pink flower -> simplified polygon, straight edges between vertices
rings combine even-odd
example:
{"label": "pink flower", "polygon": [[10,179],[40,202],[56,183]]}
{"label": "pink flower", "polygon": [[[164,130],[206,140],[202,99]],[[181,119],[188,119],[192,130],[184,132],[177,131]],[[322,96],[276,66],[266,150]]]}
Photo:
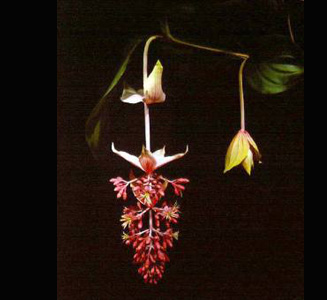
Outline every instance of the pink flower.
{"label": "pink flower", "polygon": [[148,150],[143,146],[141,154],[139,157],[137,157],[126,152],[117,150],[112,142],[112,151],[148,174],[150,174],[157,169],[173,161],[183,157],[188,151],[188,146],[186,147],[186,151],[183,153],[176,154],[172,156],[165,156],[165,147],[152,153],[152,152]]}

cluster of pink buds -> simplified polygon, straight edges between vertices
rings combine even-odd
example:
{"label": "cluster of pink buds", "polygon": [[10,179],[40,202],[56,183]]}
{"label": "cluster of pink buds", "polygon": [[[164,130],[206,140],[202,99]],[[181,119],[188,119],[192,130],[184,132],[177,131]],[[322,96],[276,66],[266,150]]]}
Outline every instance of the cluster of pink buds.
{"label": "cluster of pink buds", "polygon": [[138,273],[141,275],[146,283],[155,284],[162,278],[165,268],[165,263],[170,261],[167,253],[167,249],[173,247],[173,241],[178,239],[178,231],[173,230],[173,225],[178,223],[180,212],[179,206],[176,202],[173,204],[166,201],[160,201],[165,194],[166,187],[171,184],[177,196],[182,196],[182,192],[186,188],[182,185],[190,181],[184,178],[173,180],[169,180],[160,175],[153,173],[136,178],[132,175],[131,181],[126,181],[120,177],[111,179],[110,182],[114,184],[117,194],[117,198],[127,199],[127,187],[130,185],[134,195],[138,201],[136,205],[124,208],[121,220],[124,230],[122,238],[126,245],[131,245],[135,250],[134,263],[139,265]]}
{"label": "cluster of pink buds", "polygon": [[117,192],[117,198],[123,198],[123,200],[127,200],[127,188],[129,184],[129,182],[125,181],[123,178],[119,177],[118,177],[110,180],[110,182],[114,184],[115,188],[114,191]]}
{"label": "cluster of pink buds", "polygon": [[141,177],[131,184],[132,190],[135,196],[139,202],[148,207],[152,207],[156,205],[156,204],[165,194],[165,190],[167,187],[168,182],[161,175],[153,174],[151,176],[145,175]]}

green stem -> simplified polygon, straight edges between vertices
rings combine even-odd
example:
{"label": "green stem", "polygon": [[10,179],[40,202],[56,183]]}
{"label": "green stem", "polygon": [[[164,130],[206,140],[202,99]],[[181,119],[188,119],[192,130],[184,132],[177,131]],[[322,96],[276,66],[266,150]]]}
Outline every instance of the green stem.
{"label": "green stem", "polygon": [[239,74],[239,82],[240,100],[240,105],[241,123],[241,129],[244,130],[245,130],[245,109],[244,98],[243,81],[243,73],[245,65],[247,61],[247,57],[242,63],[240,67]]}
{"label": "green stem", "polygon": [[169,28],[167,23],[166,22],[164,31],[166,32],[166,37],[173,42],[183,45],[188,46],[199,49],[209,51],[216,53],[226,54],[229,55],[243,59],[243,61],[240,67],[239,74],[239,78],[240,100],[240,104],[241,124],[241,129],[245,131],[245,108],[244,101],[243,80],[243,72],[245,65],[247,61],[250,57],[248,54],[241,53],[225,50],[199,45],[183,41],[176,38],[171,35]]}
{"label": "green stem", "polygon": [[182,45],[188,46],[199,49],[209,51],[216,53],[225,54],[233,56],[240,58],[246,59],[250,58],[248,54],[241,53],[225,50],[209,47],[195,44],[183,41],[176,38],[169,34],[168,37],[171,41]]}

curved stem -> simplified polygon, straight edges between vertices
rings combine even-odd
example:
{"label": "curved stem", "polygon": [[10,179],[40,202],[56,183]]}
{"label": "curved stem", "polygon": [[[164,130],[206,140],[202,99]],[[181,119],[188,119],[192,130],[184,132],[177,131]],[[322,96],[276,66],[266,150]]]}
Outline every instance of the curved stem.
{"label": "curved stem", "polygon": [[241,123],[241,129],[244,130],[245,130],[245,109],[244,98],[243,81],[243,73],[245,65],[247,61],[245,58],[240,67],[239,74],[239,82],[240,100],[240,105]]}
{"label": "curved stem", "polygon": [[241,124],[241,129],[245,131],[245,112],[243,84],[243,72],[245,65],[247,61],[250,57],[248,54],[241,53],[225,50],[209,47],[204,46],[191,43],[185,42],[176,38],[171,35],[168,24],[166,22],[164,31],[165,30],[167,38],[173,42],[187,46],[203,50],[211,51],[212,52],[225,54],[244,59],[240,67],[239,76],[240,101]]}
{"label": "curved stem", "polygon": [[250,55],[241,53],[231,51],[214,48],[200,45],[195,44],[183,41],[176,38],[170,35],[169,34],[169,39],[174,42],[183,45],[188,46],[199,49],[213,52],[218,53],[225,54],[241,58],[246,59],[248,59]]}
{"label": "curved stem", "polygon": [[[143,59],[143,85],[144,95],[146,92],[146,81],[148,77],[148,55],[149,47],[152,41],[161,36],[151,36],[147,41],[144,48]],[[151,151],[150,129],[150,114],[148,105],[144,102],[144,109],[145,129],[145,136],[146,148],[147,150]]]}
{"label": "curved stem", "polygon": [[147,41],[144,48],[143,57],[143,86],[145,90],[146,81],[148,76],[147,77],[148,61],[148,55],[149,47],[152,41],[162,36],[157,35],[155,36],[151,36]]}

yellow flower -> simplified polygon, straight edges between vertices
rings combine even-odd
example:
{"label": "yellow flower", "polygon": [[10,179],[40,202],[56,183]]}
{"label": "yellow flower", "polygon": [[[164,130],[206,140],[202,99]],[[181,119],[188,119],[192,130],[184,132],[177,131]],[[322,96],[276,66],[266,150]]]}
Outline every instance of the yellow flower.
{"label": "yellow flower", "polygon": [[131,237],[125,232],[123,232],[122,236],[122,240],[125,241],[129,239]]}
{"label": "yellow flower", "polygon": [[179,236],[179,231],[177,231],[173,233],[173,238],[176,240],[178,240]]}
{"label": "yellow flower", "polygon": [[122,226],[125,230],[127,228],[125,227],[130,227],[131,223],[132,223],[132,219],[130,215],[125,214],[124,216],[123,214],[120,220],[122,222]]}
{"label": "yellow flower", "polygon": [[226,155],[225,164],[225,168],[224,173],[241,164],[249,175],[251,175],[251,171],[254,166],[254,159],[260,163],[261,155],[258,148],[256,144],[248,132],[244,130],[240,130],[237,134],[233,139],[229,147]]}
{"label": "yellow flower", "polygon": [[180,213],[179,208],[180,208],[176,201],[176,204],[175,202],[174,206],[170,207],[167,206],[163,208],[163,215],[166,219],[170,221],[171,219],[176,218],[174,219],[178,218]]}
{"label": "yellow flower", "polygon": [[150,74],[145,81],[144,90],[139,90],[137,91],[131,87],[127,85],[125,85],[123,93],[121,97],[121,101],[125,103],[134,104],[144,102],[148,105],[152,104],[165,102],[166,96],[162,89],[162,79],[163,67],[160,61],[158,60],[153,70]]}

